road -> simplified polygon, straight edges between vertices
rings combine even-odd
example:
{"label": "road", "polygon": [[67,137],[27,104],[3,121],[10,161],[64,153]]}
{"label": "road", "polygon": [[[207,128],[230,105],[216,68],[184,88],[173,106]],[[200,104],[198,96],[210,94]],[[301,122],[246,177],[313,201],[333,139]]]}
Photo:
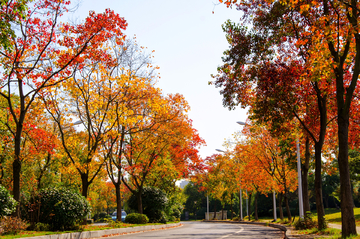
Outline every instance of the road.
{"label": "road", "polygon": [[283,238],[284,234],[279,229],[275,228],[256,225],[246,224],[224,223],[198,222],[182,222],[184,226],[164,230],[150,231],[130,234],[113,237],[113,238],[124,239],[130,238],[133,239],[150,239],[154,238],[159,239],[167,239],[171,238],[182,239],[226,239],[239,238],[243,239],[247,238],[264,239]]}

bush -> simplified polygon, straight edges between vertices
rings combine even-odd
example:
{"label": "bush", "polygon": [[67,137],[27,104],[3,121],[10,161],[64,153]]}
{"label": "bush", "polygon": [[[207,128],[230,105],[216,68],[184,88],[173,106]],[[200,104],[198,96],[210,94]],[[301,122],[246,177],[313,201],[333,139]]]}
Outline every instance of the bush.
{"label": "bush", "polygon": [[295,229],[298,230],[303,230],[315,228],[318,226],[316,221],[312,219],[311,213],[307,212],[305,216],[304,215],[304,219],[300,220],[300,219],[295,222],[294,225]]}
{"label": "bush", "polygon": [[124,227],[123,222],[121,221],[115,221],[111,219],[104,219],[104,222],[108,223],[109,226],[113,228],[120,228]]}
{"label": "bush", "polygon": [[[166,214],[164,217],[164,212],[168,201],[166,193],[164,192],[160,189],[152,187],[145,187],[143,190],[141,195],[142,197],[143,213],[146,214],[149,219],[150,222],[162,222],[162,223],[166,222]],[[137,210],[137,199],[135,195],[133,194],[129,199],[128,204],[129,202],[129,207],[134,210]]]}
{"label": "bush", "polygon": [[17,204],[18,204],[15,199],[14,200],[7,189],[1,185],[0,186],[0,217],[9,215],[15,211],[16,209]]}
{"label": "bush", "polygon": [[147,224],[145,223],[149,222],[149,218],[144,214],[135,213],[131,213],[126,216],[125,221],[126,223],[137,224]]}
{"label": "bush", "polygon": [[40,191],[33,199],[33,203],[37,204],[40,211],[39,216],[37,221],[43,223],[48,223],[52,230],[64,230],[71,229],[75,228],[76,223],[78,223],[87,216],[90,211],[90,206],[86,199],[78,193],[74,191],[69,190],[62,188],[48,188]]}
{"label": "bush", "polygon": [[39,222],[37,223],[36,223],[33,230],[36,231],[49,231],[50,229],[50,225],[46,223],[43,223]]}
{"label": "bush", "polygon": [[0,235],[3,234],[15,234],[22,230],[25,230],[27,226],[26,223],[26,222],[19,218],[15,217],[9,217],[5,216],[0,219]]}
{"label": "bush", "polygon": [[105,222],[105,219],[111,219],[111,216],[109,215],[105,212],[100,212],[102,213],[95,214],[93,219],[94,219],[95,222]]}

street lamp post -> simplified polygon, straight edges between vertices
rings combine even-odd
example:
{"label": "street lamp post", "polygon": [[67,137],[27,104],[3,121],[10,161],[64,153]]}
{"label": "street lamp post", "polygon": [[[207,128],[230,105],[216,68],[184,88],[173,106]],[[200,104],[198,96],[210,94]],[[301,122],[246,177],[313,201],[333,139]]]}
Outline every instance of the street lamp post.
{"label": "street lamp post", "polygon": [[67,129],[73,126],[78,125],[84,122],[80,120],[73,123],[71,123],[68,125],[61,128],[63,129]]}
{"label": "street lamp post", "polygon": [[[274,189],[273,192],[273,211],[274,223],[277,219],[276,204],[276,195]],[[238,124],[244,126],[246,125],[246,123],[241,121],[237,121]]]}
{"label": "street lamp post", "polygon": [[299,206],[299,218],[302,219],[304,218],[303,198],[302,187],[301,169],[300,151],[299,139],[297,139],[297,159],[298,177],[298,188]]}

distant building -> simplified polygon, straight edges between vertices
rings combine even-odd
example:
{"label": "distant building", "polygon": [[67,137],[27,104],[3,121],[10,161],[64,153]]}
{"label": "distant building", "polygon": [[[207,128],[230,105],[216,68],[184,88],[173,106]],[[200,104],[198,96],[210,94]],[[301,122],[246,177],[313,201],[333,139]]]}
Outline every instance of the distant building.
{"label": "distant building", "polygon": [[180,188],[183,189],[184,189],[184,187],[190,182],[188,180],[184,180],[180,182]]}

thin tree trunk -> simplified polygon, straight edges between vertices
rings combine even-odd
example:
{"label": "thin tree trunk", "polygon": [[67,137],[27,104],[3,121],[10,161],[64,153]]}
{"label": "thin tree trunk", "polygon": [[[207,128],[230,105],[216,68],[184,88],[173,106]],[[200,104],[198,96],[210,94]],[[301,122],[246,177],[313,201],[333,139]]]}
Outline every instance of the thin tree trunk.
{"label": "thin tree trunk", "polygon": [[322,189],[321,164],[322,164],[321,157],[321,149],[322,145],[317,142],[315,144],[315,184],[316,204],[318,223],[318,229],[321,230],[325,228],[326,228],[325,219],[325,213],[323,204]]}
{"label": "thin tree trunk", "polygon": [[250,222],[251,218],[251,198],[252,194],[250,191],[249,196],[248,211],[248,219]]}
{"label": "thin tree trunk", "polygon": [[44,175],[46,170],[49,166],[51,159],[51,155],[49,152],[46,158],[46,162],[43,168],[42,169],[41,165],[39,165],[40,169],[40,171],[37,181],[38,181],[37,186],[38,190],[42,189],[41,188],[41,182],[42,178]]}
{"label": "thin tree trunk", "polygon": [[324,208],[329,208],[329,201],[328,203],[329,199],[329,195],[325,194],[324,199],[324,205],[325,203]]}
{"label": "thin tree trunk", "polygon": [[121,220],[122,212],[121,195],[121,191],[120,189],[121,183],[119,182],[115,184],[116,194],[117,211],[117,221],[120,222]]}
{"label": "thin tree trunk", "polygon": [[254,212],[254,216],[256,221],[258,220],[258,208],[257,203],[259,192],[256,191],[254,204],[255,204]]}
{"label": "thin tree trunk", "polygon": [[279,212],[280,216],[279,214],[281,220],[285,219],[284,218],[282,205],[283,197],[283,193],[279,193]]}
{"label": "thin tree trunk", "polygon": [[20,180],[21,166],[21,162],[19,159],[19,155],[16,155],[13,164],[13,194],[14,198],[18,203],[16,209],[16,210],[13,214],[13,216],[20,218]]}
{"label": "thin tree trunk", "polygon": [[142,190],[140,190],[138,191],[136,197],[137,195],[138,209],[138,213],[143,214],[142,198]]}
{"label": "thin tree trunk", "polygon": [[214,215],[213,220],[216,219],[216,200],[214,200]]}
{"label": "thin tree trunk", "polygon": [[285,202],[287,213],[288,221],[291,222],[291,213],[288,201],[287,193],[285,189],[284,197],[285,201]]}
{"label": "thin tree trunk", "polygon": [[231,203],[230,207],[231,213],[231,221],[233,218],[233,192],[231,195]]}
{"label": "thin tree trunk", "polygon": [[16,209],[16,210],[13,214],[13,216],[20,218],[20,186],[21,166],[21,160],[20,156],[21,150],[21,139],[22,127],[22,123],[18,122],[16,130],[16,134],[14,138],[14,152],[13,171],[13,195],[14,199],[18,202]]}
{"label": "thin tree trunk", "polygon": [[222,203],[222,209],[221,213],[222,215],[221,214],[222,219],[220,220],[224,220],[224,205]]}

